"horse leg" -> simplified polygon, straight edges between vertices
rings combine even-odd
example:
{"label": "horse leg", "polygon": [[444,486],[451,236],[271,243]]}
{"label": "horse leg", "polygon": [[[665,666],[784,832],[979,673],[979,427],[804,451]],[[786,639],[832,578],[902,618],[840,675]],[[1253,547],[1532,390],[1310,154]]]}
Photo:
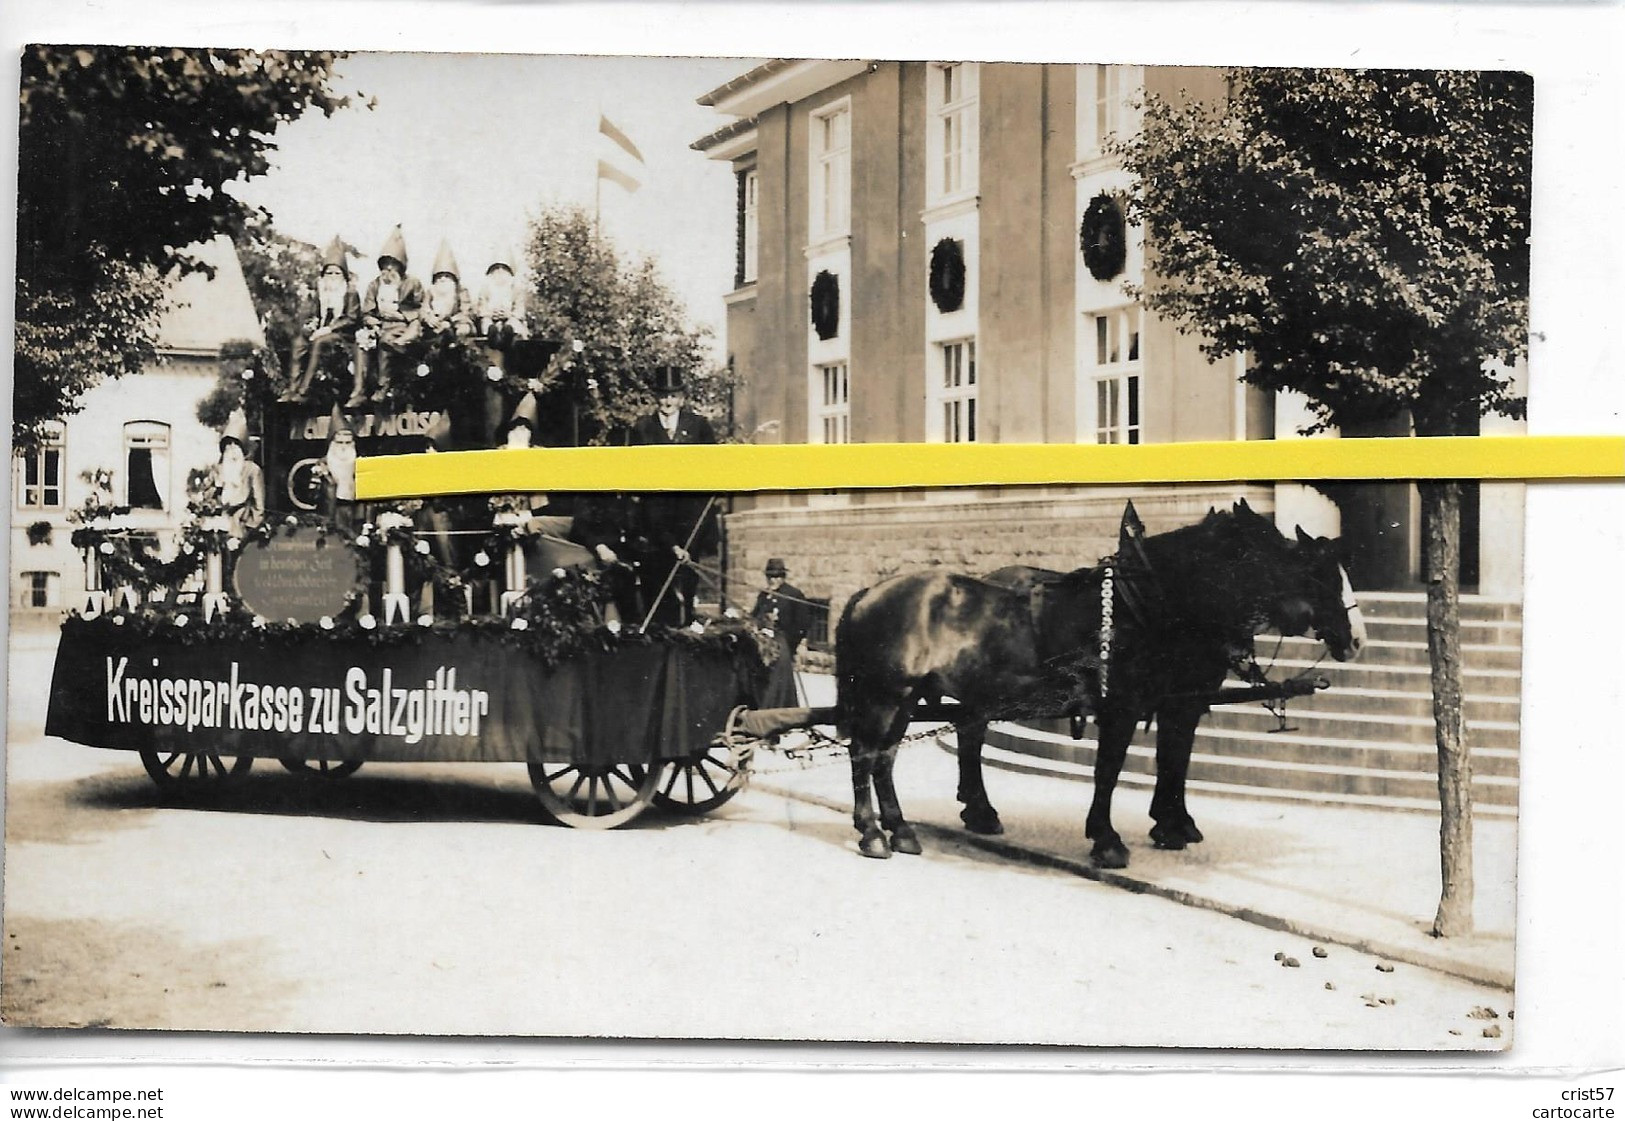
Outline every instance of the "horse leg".
{"label": "horse leg", "polygon": [[894,727],[900,723],[906,728],[906,705],[883,705],[869,710],[855,718],[851,727],[849,752],[851,763],[854,798],[854,826],[860,834],[859,850],[866,858],[889,858],[892,850],[882,831],[882,819],[877,816],[874,801],[875,786],[880,789],[882,810],[900,821],[901,817],[891,779],[890,759],[894,756],[901,733]]}
{"label": "horse leg", "polygon": [[881,827],[890,834],[890,851],[911,855],[921,854],[922,848],[913,827],[904,819],[896,792],[893,777],[893,769],[899,744],[894,744],[879,753],[874,770],[874,784],[879,803]]}
{"label": "horse leg", "polygon": [[957,797],[964,807],[959,815],[968,830],[976,834],[995,835],[1003,833],[1003,827],[996,809],[992,806],[985,789],[982,762],[982,752],[987,726],[985,720],[956,725],[958,748],[957,754],[959,774]]}
{"label": "horse leg", "polygon": [[1128,849],[1111,823],[1111,800],[1133,736],[1136,721],[1133,713],[1111,712],[1097,716],[1097,750],[1093,775],[1094,793],[1086,823],[1086,837],[1094,841],[1090,857],[1097,867],[1125,868],[1129,859]]}
{"label": "horse leg", "polygon": [[1186,784],[1196,728],[1206,711],[1204,707],[1174,706],[1159,712],[1156,747],[1157,769],[1156,785],[1150,811],[1155,823],[1149,834],[1158,849],[1182,850],[1190,843],[1200,843],[1204,838],[1186,808]]}

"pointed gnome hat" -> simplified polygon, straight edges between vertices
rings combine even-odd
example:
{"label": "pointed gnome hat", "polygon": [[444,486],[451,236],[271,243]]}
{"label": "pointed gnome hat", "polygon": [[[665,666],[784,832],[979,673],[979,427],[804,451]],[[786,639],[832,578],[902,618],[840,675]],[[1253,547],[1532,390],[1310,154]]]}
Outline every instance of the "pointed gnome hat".
{"label": "pointed gnome hat", "polygon": [[340,236],[335,236],[324,251],[321,262],[322,269],[331,266],[338,266],[347,278],[349,277],[348,256],[345,244]]}
{"label": "pointed gnome hat", "polygon": [[512,415],[502,431],[505,433],[514,427],[522,424],[528,427],[534,434],[537,428],[538,414],[538,402],[534,393],[526,393],[516,406]]}
{"label": "pointed gnome hat", "polygon": [[506,247],[500,251],[494,254],[486,270],[487,274],[499,267],[507,269],[511,274],[517,275],[517,268],[515,263],[519,255],[510,247]]}
{"label": "pointed gnome hat", "polygon": [[430,275],[431,279],[443,273],[449,274],[455,279],[460,279],[460,273],[454,256],[448,242],[443,239],[435,256]]}
{"label": "pointed gnome hat", "polygon": [[220,437],[220,445],[223,451],[225,444],[229,441],[235,442],[247,453],[249,445],[249,436],[248,423],[244,411],[239,407],[231,413],[227,420]]}
{"label": "pointed gnome hat", "polygon": [[339,406],[335,404],[331,412],[329,420],[328,439],[330,440],[341,431],[349,431],[354,437],[355,431],[354,426]]}
{"label": "pointed gnome hat", "polygon": [[404,272],[408,260],[402,227],[398,223],[392,230],[378,254],[378,260],[381,266],[382,261],[387,258],[397,260]]}
{"label": "pointed gnome hat", "polygon": [[430,449],[439,452],[450,450],[452,431],[452,426],[448,413],[441,412],[424,433],[425,438]]}

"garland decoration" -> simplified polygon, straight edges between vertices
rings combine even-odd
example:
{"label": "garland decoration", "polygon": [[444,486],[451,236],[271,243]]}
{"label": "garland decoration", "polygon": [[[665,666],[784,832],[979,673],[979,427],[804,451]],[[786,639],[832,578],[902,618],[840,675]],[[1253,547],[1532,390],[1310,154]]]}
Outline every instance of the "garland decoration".
{"label": "garland decoration", "polygon": [[943,238],[933,248],[930,260],[929,283],[929,294],[938,311],[946,314],[960,309],[963,305],[966,289],[966,266],[963,243],[959,239]]}
{"label": "garland decoration", "polygon": [[820,341],[836,337],[839,325],[840,289],[838,277],[826,270],[821,270],[816,275],[811,286],[809,298],[810,302],[811,323]]}
{"label": "garland decoration", "polygon": [[1126,259],[1126,220],[1120,202],[1109,193],[1096,194],[1088,205],[1082,218],[1079,237],[1085,265],[1091,276],[1100,281],[1110,280],[1122,272]]}

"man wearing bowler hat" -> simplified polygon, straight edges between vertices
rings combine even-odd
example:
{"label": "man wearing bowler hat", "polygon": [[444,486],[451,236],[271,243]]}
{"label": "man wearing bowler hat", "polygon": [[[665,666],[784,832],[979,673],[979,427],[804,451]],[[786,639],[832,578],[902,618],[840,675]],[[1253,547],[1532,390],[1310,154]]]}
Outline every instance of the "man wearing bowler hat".
{"label": "man wearing bowler hat", "polygon": [[775,557],[768,561],[765,570],[766,588],[760,591],[751,613],[754,623],[778,641],[781,649],[760,704],[762,708],[794,707],[799,703],[794,670],[795,654],[811,627],[813,606],[799,589],[787,583],[787,568],[783,559]]}
{"label": "man wearing bowler hat", "polygon": [[[683,491],[644,495],[641,502],[643,535],[649,544],[639,570],[646,603],[656,604],[652,621],[671,626],[686,626],[693,618],[698,575],[687,563],[692,557],[714,554],[717,544],[717,526],[708,496]],[[664,365],[654,371],[653,389],[657,400],[657,410],[638,419],[632,427],[629,443],[636,445],[716,444],[715,434],[708,420],[686,407],[686,393],[681,369]]]}

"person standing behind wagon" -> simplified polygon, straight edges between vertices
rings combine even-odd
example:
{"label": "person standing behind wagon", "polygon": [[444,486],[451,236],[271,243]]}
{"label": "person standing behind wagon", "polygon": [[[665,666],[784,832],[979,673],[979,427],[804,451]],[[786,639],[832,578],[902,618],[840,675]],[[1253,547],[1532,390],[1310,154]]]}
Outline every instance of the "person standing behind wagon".
{"label": "person standing behind wagon", "polygon": [[799,588],[787,583],[787,568],[783,559],[775,557],[768,561],[764,573],[768,586],[760,591],[751,613],[752,620],[766,633],[777,639],[780,649],[760,704],[764,708],[793,707],[800,703],[797,693],[794,669],[797,650],[811,629],[813,608]]}
{"label": "person standing behind wagon", "polygon": [[[644,535],[649,549],[639,569],[646,604],[657,604],[651,621],[671,626],[686,626],[693,618],[698,575],[688,563],[692,557],[714,553],[717,543],[716,519],[706,495],[682,492],[644,494],[641,503]],[[718,443],[709,421],[686,407],[686,391],[681,370],[665,365],[655,370],[654,388],[658,409],[638,419],[632,427],[629,442],[634,445],[686,445]]]}
{"label": "person standing behind wagon", "polygon": [[358,407],[367,401],[363,371],[370,369],[375,388],[371,398],[375,403],[385,400],[397,374],[404,372],[408,358],[407,352],[421,337],[421,315],[425,294],[422,282],[406,274],[407,256],[401,227],[395,226],[377,258],[379,274],[371,283],[362,302],[363,327],[368,334],[367,341],[358,343],[366,351],[367,361],[357,363],[357,378],[351,398],[344,404],[346,409]]}

